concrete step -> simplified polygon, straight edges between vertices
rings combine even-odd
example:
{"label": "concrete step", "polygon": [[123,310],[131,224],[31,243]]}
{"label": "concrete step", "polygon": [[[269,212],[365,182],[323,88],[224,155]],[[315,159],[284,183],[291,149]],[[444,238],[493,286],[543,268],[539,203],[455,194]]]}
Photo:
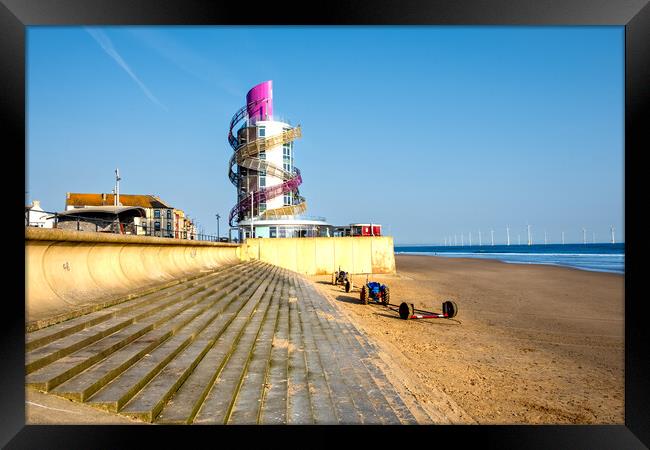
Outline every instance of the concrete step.
{"label": "concrete step", "polygon": [[305,328],[311,330],[309,334],[313,335],[313,345],[314,349],[308,352],[319,355],[319,361],[327,386],[337,423],[344,424],[359,423],[362,418],[352,399],[355,390],[348,387],[342,374],[336,355],[336,350],[332,345],[326,335],[327,330],[322,327],[317,315],[314,304],[306,298],[302,286],[298,282],[298,289],[301,295],[300,305],[303,312],[302,317],[305,322]]}
{"label": "concrete step", "polygon": [[[325,332],[327,336],[331,336],[335,338],[334,346],[338,352],[341,370],[344,376],[344,380],[352,387],[356,386],[359,393],[353,400],[357,408],[361,412],[363,423],[379,424],[394,423],[401,423],[383,396],[363,362],[363,355],[360,351],[360,346],[351,344],[346,338],[346,333],[338,325],[337,321],[327,321],[327,326],[331,327],[331,332]],[[315,292],[309,294],[304,287],[304,279],[298,279],[297,283],[302,287],[304,301],[314,303],[314,298],[318,299],[318,307],[322,308],[324,299],[320,296],[316,297]]]}
{"label": "concrete step", "polygon": [[[236,310],[238,319],[235,323],[235,315],[231,312],[225,329],[219,336],[192,373],[165,406],[158,418],[158,423],[191,423],[199,410],[213,385],[229,358],[238,342],[238,338],[241,327],[242,321],[239,317],[245,317],[252,304],[249,300],[247,311]],[[275,277],[273,283],[278,282]],[[277,278],[277,271],[274,275]]]}
{"label": "concrete step", "polygon": [[270,306],[263,323],[256,338],[249,362],[232,406],[230,415],[227,424],[255,424],[259,423],[260,412],[263,400],[263,393],[267,377],[270,356],[274,334],[277,328],[281,301],[286,303],[288,299],[288,293],[285,282],[287,271],[282,271],[282,280],[273,292]]}
{"label": "concrete step", "polygon": [[287,271],[284,272],[283,286],[278,309],[278,315],[274,333],[272,339],[270,353],[260,405],[257,422],[261,424],[287,424],[288,384],[288,364],[289,338],[289,293],[287,279]]}
{"label": "concrete step", "polygon": [[201,294],[219,283],[226,274],[220,277],[212,278],[189,290],[180,292],[148,303],[142,303],[129,310],[130,315],[122,314],[117,314],[113,317],[56,340],[46,345],[28,352],[26,356],[26,370],[28,374],[54,361],[72,353],[136,322],[144,319],[179,302],[179,299],[195,299],[200,298]]}
{"label": "concrete step", "polygon": [[[154,329],[160,330],[154,335],[148,335],[146,349],[170,336],[175,330],[174,323],[185,323],[180,320],[187,316],[191,319],[209,307],[201,300],[195,307],[192,307],[194,295],[186,300],[189,310],[184,312],[182,308],[183,302],[179,301],[144,319],[127,326],[116,332],[98,341],[52,363],[32,373],[27,375],[27,384],[41,390],[47,391],[72,377]],[[203,299],[207,298],[209,291],[221,292],[225,293],[235,286],[237,282],[250,273],[251,268],[242,270],[234,270],[230,276],[226,276],[222,279],[213,278],[214,284],[206,290],[196,293]],[[150,339],[156,335],[156,339]]]}
{"label": "concrete step", "polygon": [[287,424],[313,424],[314,420],[307,378],[307,368],[300,316],[299,317],[298,305],[299,297],[294,284],[290,282],[288,305],[289,303],[288,354],[288,375],[287,390],[288,394],[287,417]]}
{"label": "concrete step", "polygon": [[248,278],[233,290],[223,297],[219,296],[213,299],[214,303],[218,302],[218,307],[212,307],[196,318],[176,334],[121,374],[109,384],[88,399],[88,402],[96,406],[116,412],[120,409],[143,387],[179,353],[195,339],[229,304],[237,299],[239,295],[250,289],[259,279],[257,273]]}
{"label": "concrete step", "polygon": [[26,350],[30,351],[43,346],[63,337],[73,334],[86,328],[117,316],[126,314],[136,308],[187,290],[193,287],[199,286],[222,274],[226,270],[241,270],[246,264],[240,264],[233,266],[221,267],[213,272],[202,275],[166,288],[162,288],[153,292],[120,303],[116,305],[98,310],[27,334],[26,339]]}
{"label": "concrete step", "polygon": [[[328,341],[329,349],[333,352],[338,370],[339,376],[338,380],[344,383],[349,393],[358,417],[353,423],[379,423],[379,418],[377,413],[364,388],[362,377],[359,376],[359,371],[360,363],[357,355],[353,350],[346,346],[342,346],[341,336],[336,335],[341,331],[334,328],[333,324],[336,320],[330,320],[323,324],[319,319],[318,324],[322,327],[322,331],[326,341]],[[321,344],[324,353],[326,347],[322,341]],[[308,299],[303,298],[303,301],[308,301]]]}
{"label": "concrete step", "polygon": [[[357,342],[361,343],[359,350],[362,355],[362,360],[386,399],[399,419],[404,424],[416,424],[418,423],[413,413],[406,405],[391,382],[386,375],[389,370],[387,366],[378,356],[379,351],[375,343],[368,340],[366,335],[348,321],[339,321],[339,326],[349,330],[348,337],[354,337],[353,345]],[[308,292],[312,293],[316,298],[324,298],[326,301],[322,307],[323,312],[330,312],[335,310],[334,305],[325,297],[320,293],[312,283],[306,280],[303,284]],[[423,408],[416,406],[419,412],[424,416],[429,416]]]}
{"label": "concrete step", "polygon": [[[379,368],[381,364],[377,356],[377,349],[374,343],[369,342],[365,335],[361,332],[348,321],[340,320],[327,322],[333,328],[337,336],[345,342],[343,347],[355,352],[359,361],[365,366],[365,371],[359,368],[358,372],[368,382],[364,383],[364,388],[378,410],[379,417],[383,423],[394,423],[413,424],[418,422],[399,396],[383,371]],[[318,310],[325,318],[336,313],[335,307],[307,280],[303,279],[300,283],[304,293],[305,298],[318,305]]]}
{"label": "concrete step", "polygon": [[236,326],[235,322],[241,318],[248,318],[252,314],[270,283],[273,282],[274,274],[269,274],[271,279],[265,278],[256,283],[250,296],[244,294],[219,315],[219,317],[204,330],[200,334],[190,345],[181,352],[132,399],[120,412],[126,415],[150,422],[158,416],[165,404],[192,373],[225,330],[231,326]]}
{"label": "concrete step", "polygon": [[[252,343],[250,337],[251,333],[258,325],[269,305],[269,298],[279,282],[275,271],[271,283],[266,285],[264,290],[257,290],[217,342],[203,361],[195,377],[174,399],[172,408],[167,408],[167,413],[162,415],[160,423],[173,423],[180,420],[189,423],[214,424],[224,424],[230,408],[233,396],[236,391],[249,354]],[[199,378],[207,376],[211,371],[210,382],[205,385],[199,396],[189,395],[191,388]],[[186,414],[189,410],[192,416],[182,418],[176,413],[170,413],[177,408]]]}
{"label": "concrete step", "polygon": [[[166,340],[177,333],[198,317],[196,316],[206,310],[206,306],[190,309],[175,317],[159,328],[144,335],[126,347],[54,389],[53,392],[64,397],[79,401],[86,401],[89,397],[100,389]],[[223,289],[224,293],[245,281],[245,277],[253,276],[261,270],[257,268],[255,272],[246,271],[241,274],[233,274],[231,283]],[[216,295],[212,300],[218,300],[220,296]],[[206,305],[208,306],[214,303],[212,302]]]}
{"label": "concrete step", "polygon": [[[348,330],[344,334],[354,347],[359,342],[361,345],[359,349],[362,356],[362,360],[391,407],[399,419],[403,424],[416,424],[417,420],[411,411],[406,405],[395,389],[392,383],[387,377],[388,368],[378,356],[378,349],[374,342],[369,341],[366,335],[362,333],[350,322],[346,320],[338,321],[338,326],[342,329]],[[308,294],[312,296],[319,302],[321,310],[323,314],[333,314],[336,310],[331,301],[321,294],[309,280],[304,280],[302,284],[305,288]],[[418,407],[418,410],[425,416],[429,416],[422,408]],[[324,302],[318,299],[324,299]]]}
{"label": "concrete step", "polygon": [[328,381],[328,377],[321,358],[322,348],[318,346],[318,342],[325,339],[322,330],[314,327],[313,316],[313,306],[306,302],[302,288],[293,275],[291,281],[295,288],[300,301],[296,302],[300,321],[300,327],[305,349],[307,379],[314,420],[315,424],[335,424],[339,422],[333,396]]}

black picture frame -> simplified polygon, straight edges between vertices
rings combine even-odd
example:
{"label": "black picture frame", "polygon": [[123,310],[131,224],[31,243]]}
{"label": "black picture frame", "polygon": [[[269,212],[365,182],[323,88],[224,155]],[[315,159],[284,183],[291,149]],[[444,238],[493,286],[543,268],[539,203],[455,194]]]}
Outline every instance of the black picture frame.
{"label": "black picture frame", "polygon": [[[625,249],[626,257],[625,290],[625,425],[512,426],[314,427],[216,427],[50,426],[25,425],[24,370],[24,287],[18,280],[24,263],[24,250],[18,237],[18,223],[4,239],[15,244],[15,253],[3,253],[18,274],[5,277],[13,289],[5,292],[1,320],[2,420],[0,424],[0,445],[7,448],[121,448],[171,442],[173,437],[183,439],[185,445],[201,445],[202,439],[212,446],[238,439],[232,445],[246,445],[257,438],[267,445],[304,447],[359,442],[365,447],[385,442],[389,435],[398,434],[399,445],[407,445],[414,438],[436,446],[472,443],[483,448],[550,448],[629,449],[650,447],[650,413],[649,328],[644,323],[643,269],[639,265],[644,249],[641,214],[645,203],[641,185],[642,155],[648,146],[646,117],[650,82],[650,7],[647,0],[610,1],[564,0],[462,0],[433,3],[412,0],[331,2],[310,6],[305,3],[285,2],[271,8],[246,6],[241,2],[212,2],[189,0],[0,0],[0,77],[2,123],[5,129],[3,151],[6,167],[25,168],[25,27],[40,25],[259,25],[334,25],[625,25]],[[286,431],[300,434],[301,441],[287,441]],[[6,185],[5,192],[15,193],[16,183]],[[21,215],[11,207],[8,213],[12,219]],[[18,209],[18,195],[12,194]]]}

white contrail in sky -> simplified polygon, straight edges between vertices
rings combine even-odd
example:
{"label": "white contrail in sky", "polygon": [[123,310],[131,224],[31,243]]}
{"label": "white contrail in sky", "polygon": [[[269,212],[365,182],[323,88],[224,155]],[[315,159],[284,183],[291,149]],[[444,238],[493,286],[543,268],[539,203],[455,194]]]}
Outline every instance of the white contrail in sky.
{"label": "white contrail in sky", "polygon": [[[137,27],[128,30],[132,35],[157,52],[164,58],[185,72],[205,82],[211,83],[219,87],[232,96],[239,98],[244,88],[233,74],[221,64],[215,63],[212,58],[207,58],[173,38],[168,33],[158,30],[154,30],[149,27]],[[210,35],[205,35],[206,40]]]}
{"label": "white contrail in sky", "polygon": [[106,53],[116,61],[118,65],[124,69],[127,73],[138,85],[150,100],[164,109],[167,110],[169,109],[159,101],[151,92],[147,87],[135,74],[114,47],[112,42],[108,36],[102,31],[98,29],[86,28],[86,30],[98,43]]}

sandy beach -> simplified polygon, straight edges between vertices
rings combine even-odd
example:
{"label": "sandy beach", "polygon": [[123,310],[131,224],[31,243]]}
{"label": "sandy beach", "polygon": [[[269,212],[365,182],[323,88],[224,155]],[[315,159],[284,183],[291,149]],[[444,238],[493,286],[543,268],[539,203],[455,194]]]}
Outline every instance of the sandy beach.
{"label": "sandy beach", "polygon": [[456,320],[400,320],[397,313],[379,305],[362,305],[359,301],[359,288],[365,281],[365,275],[354,276],[354,291],[346,294],[342,286],[331,286],[331,275],[311,277],[342,311],[380,347],[384,360],[394,373],[393,381],[413,401],[425,408],[431,417],[440,416],[440,422],[494,424],[624,424],[624,276],[548,266],[511,264],[488,260],[396,255],[397,275],[373,275],[371,279],[390,286],[392,307],[404,301],[424,310],[440,312],[442,300],[455,300],[460,308]]}

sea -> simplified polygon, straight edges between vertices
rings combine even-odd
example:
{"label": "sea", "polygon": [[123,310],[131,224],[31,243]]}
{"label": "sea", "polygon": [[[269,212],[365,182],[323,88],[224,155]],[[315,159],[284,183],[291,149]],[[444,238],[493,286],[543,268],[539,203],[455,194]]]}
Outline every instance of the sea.
{"label": "sea", "polygon": [[624,243],[589,243],[584,244],[504,245],[445,246],[425,245],[394,245],[395,254],[432,255],[430,256],[494,259],[508,263],[521,264],[535,264],[561,266],[596,272],[624,273],[625,260]]}

